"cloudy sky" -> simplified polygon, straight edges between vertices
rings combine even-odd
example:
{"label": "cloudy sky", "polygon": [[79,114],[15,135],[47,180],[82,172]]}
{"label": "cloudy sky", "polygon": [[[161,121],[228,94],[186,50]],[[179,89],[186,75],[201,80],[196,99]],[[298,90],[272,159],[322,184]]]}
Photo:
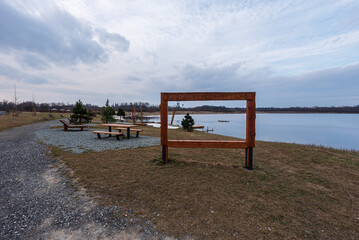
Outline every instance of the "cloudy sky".
{"label": "cloudy sky", "polygon": [[160,92],[217,91],[257,91],[257,106],[326,106],[359,105],[359,0],[353,0],[254,1],[220,0],[215,1],[173,0],[140,1],[110,0],[0,0],[0,99],[13,100],[15,83],[20,101],[34,99],[38,102],[65,102],[73,103],[80,98],[85,103],[104,105],[107,97],[112,102],[142,101],[158,104],[160,100]]}

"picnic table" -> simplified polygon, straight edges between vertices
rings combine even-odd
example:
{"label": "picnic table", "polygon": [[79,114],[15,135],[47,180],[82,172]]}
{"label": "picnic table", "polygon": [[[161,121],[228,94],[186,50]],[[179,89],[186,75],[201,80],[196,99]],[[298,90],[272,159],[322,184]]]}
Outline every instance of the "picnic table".
{"label": "picnic table", "polygon": [[126,124],[114,124],[111,123],[107,124],[99,124],[102,126],[107,126],[109,128],[109,132],[111,132],[112,128],[112,127],[117,128],[126,128],[127,130],[127,138],[130,139],[130,129],[136,127],[138,127],[138,125]]}

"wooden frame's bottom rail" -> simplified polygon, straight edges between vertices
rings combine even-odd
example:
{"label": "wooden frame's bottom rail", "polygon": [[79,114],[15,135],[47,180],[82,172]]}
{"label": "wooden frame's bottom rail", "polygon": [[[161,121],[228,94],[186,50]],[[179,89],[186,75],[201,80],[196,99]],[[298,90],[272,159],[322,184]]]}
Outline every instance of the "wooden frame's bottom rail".
{"label": "wooden frame's bottom rail", "polygon": [[168,140],[167,142],[167,146],[170,147],[176,147],[181,148],[179,147],[186,148],[240,148],[244,149],[249,147],[246,141],[242,141],[224,140]]}

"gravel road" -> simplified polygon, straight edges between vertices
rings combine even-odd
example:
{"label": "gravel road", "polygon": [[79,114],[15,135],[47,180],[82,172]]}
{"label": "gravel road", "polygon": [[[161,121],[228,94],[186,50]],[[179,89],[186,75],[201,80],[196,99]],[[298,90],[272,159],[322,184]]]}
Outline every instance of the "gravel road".
{"label": "gravel road", "polygon": [[80,153],[91,150],[92,151],[117,150],[129,148],[144,147],[151,146],[160,145],[160,138],[147,136],[132,137],[129,139],[118,140],[114,137],[110,137],[104,136],[100,139],[98,139],[97,135],[92,132],[94,130],[102,130],[100,129],[95,129],[80,131],[75,131],[71,130],[67,131],[63,131],[63,129],[55,128],[57,129],[47,129],[36,131],[36,136],[39,140],[48,144],[56,146],[62,149],[76,153]]}
{"label": "gravel road", "polygon": [[118,207],[105,207],[98,205],[96,201],[90,198],[85,191],[65,177],[65,168],[46,155],[46,147],[35,139],[35,132],[42,129],[47,129],[51,126],[58,125],[58,120],[38,123],[15,128],[0,132],[0,239],[162,239],[167,238],[160,234],[152,227],[150,222],[140,225],[133,223],[130,215],[121,219],[118,215],[118,210],[127,211]]}

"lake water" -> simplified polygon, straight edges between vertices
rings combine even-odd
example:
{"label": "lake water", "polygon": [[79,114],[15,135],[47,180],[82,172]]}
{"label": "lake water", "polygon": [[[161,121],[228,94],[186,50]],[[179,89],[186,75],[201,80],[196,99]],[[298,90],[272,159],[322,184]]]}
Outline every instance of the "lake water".
{"label": "lake water", "polygon": [[[256,123],[256,140],[260,140],[280,142],[284,142],[306,144],[311,144],[336,148],[340,149],[359,150],[359,114],[257,114]],[[246,114],[194,114],[192,115],[196,125],[204,125],[206,129],[214,129],[213,133],[230,136],[245,138],[245,130]],[[173,124],[180,125],[184,115],[176,115]],[[218,120],[227,120],[230,122],[218,122]],[[168,118],[170,122],[172,116],[170,114]]]}

